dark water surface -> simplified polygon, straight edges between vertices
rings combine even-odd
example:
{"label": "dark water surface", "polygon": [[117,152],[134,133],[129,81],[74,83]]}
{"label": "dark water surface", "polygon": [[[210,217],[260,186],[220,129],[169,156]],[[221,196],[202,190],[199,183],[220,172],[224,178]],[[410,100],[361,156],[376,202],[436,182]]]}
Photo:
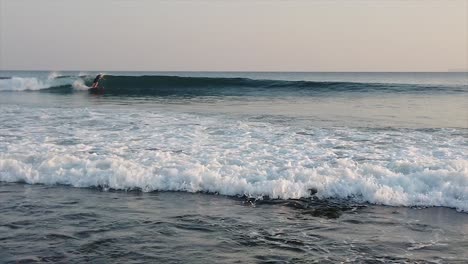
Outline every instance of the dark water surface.
{"label": "dark water surface", "polygon": [[173,192],[107,192],[94,189],[79,189],[68,187],[2,183],[0,187],[0,263],[81,263],[85,262],[102,263],[114,262],[119,263],[214,263],[335,263],[339,262],[360,263],[464,263],[468,257],[468,214],[461,214],[452,209],[442,208],[432,208],[422,209],[336,203],[332,201],[296,201],[252,204],[240,199],[214,195]]}

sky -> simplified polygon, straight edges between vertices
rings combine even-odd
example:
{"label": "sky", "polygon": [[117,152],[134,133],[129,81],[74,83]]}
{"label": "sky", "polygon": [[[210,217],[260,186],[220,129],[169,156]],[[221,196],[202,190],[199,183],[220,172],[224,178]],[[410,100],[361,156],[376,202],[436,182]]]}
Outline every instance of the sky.
{"label": "sky", "polygon": [[16,0],[0,0],[0,70],[86,70],[125,71],[395,71],[443,71],[468,69],[468,0],[247,0]]}

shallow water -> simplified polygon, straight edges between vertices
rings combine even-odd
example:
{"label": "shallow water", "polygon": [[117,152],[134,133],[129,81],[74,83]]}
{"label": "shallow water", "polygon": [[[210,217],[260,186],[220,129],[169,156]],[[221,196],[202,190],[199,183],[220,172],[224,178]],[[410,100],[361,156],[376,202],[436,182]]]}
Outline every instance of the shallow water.
{"label": "shallow water", "polygon": [[139,263],[145,262],[184,263],[208,263],[212,262],[235,263],[286,263],[387,262],[461,263],[467,259],[468,214],[461,214],[452,209],[440,208],[419,209],[336,203],[332,201],[310,201],[307,208],[286,202],[273,204],[259,203],[253,205],[242,200],[216,195],[164,192],[147,193],[135,192],[104,192],[93,189],[77,189],[68,187],[15,184],[0,184],[0,212],[2,216],[0,227],[0,261],[5,263],[58,262],[62,263],[111,262]]}

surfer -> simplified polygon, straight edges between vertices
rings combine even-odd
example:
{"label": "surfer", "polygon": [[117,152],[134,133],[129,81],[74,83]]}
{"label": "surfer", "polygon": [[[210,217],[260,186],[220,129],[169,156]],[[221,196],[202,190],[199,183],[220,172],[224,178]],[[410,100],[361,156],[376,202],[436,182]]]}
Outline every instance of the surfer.
{"label": "surfer", "polygon": [[98,88],[99,82],[100,80],[103,76],[103,74],[98,74],[95,78],[91,87],[92,88]]}

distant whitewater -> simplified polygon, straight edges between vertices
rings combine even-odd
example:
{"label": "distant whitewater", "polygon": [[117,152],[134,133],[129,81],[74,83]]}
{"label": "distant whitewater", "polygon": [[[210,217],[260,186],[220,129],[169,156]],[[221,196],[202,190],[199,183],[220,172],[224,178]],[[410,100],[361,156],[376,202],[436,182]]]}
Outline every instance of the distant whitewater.
{"label": "distant whitewater", "polygon": [[53,72],[45,76],[37,77],[20,77],[16,76],[6,77],[0,77],[0,91],[34,91],[52,89],[61,89],[70,90],[74,88],[78,90],[86,90],[90,88],[85,83],[87,79],[92,77],[80,76],[62,76],[57,73]]}

